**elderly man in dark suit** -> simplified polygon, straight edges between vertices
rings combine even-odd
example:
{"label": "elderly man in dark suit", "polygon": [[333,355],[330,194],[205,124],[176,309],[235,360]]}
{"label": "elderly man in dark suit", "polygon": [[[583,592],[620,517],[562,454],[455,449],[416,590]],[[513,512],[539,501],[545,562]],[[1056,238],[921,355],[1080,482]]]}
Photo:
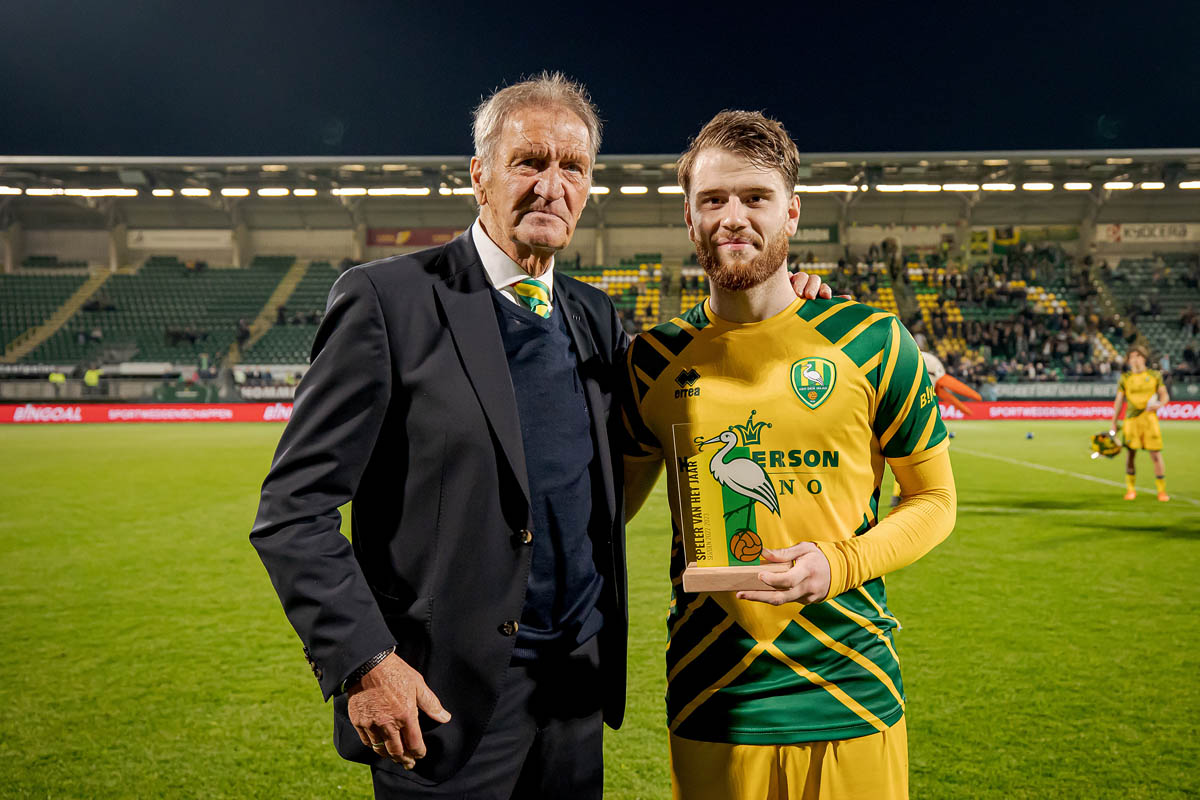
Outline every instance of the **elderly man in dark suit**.
{"label": "elderly man in dark suit", "polygon": [[[601,797],[602,721],[618,728],[624,712],[627,615],[621,460],[610,442],[619,424],[616,400],[627,337],[607,294],[553,270],[554,254],[568,245],[586,202],[600,139],[600,122],[583,88],[553,73],[498,90],[476,110],[471,176],[480,216],[468,231],[445,246],[351,268],[335,283],[291,417],[264,485],[252,538],[327,700],[334,698],[336,746],[342,757],[371,765],[377,797]],[[340,534],[338,508],[351,499],[353,544]]]}

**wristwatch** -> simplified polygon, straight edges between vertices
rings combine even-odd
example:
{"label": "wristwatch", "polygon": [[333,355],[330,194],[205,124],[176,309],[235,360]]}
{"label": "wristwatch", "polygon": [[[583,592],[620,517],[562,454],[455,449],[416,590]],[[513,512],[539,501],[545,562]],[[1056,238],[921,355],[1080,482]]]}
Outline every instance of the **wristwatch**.
{"label": "wristwatch", "polygon": [[396,650],[395,645],[377,654],[361,665],[345,679],[341,687],[343,693],[360,681],[366,674],[385,660],[390,655]]}

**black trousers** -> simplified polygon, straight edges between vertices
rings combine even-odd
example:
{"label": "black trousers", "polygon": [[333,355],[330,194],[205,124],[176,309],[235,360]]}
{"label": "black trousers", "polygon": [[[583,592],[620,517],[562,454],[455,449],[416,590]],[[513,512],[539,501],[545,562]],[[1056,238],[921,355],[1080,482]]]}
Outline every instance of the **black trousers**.
{"label": "black trousers", "polygon": [[531,663],[514,663],[509,666],[495,712],[476,750],[457,774],[440,784],[431,784],[416,776],[372,768],[375,797],[380,800],[407,800],[411,798],[459,798],[466,800],[529,800],[566,798],[570,800],[599,800],[603,793],[601,696],[597,642],[595,637],[572,652]]}

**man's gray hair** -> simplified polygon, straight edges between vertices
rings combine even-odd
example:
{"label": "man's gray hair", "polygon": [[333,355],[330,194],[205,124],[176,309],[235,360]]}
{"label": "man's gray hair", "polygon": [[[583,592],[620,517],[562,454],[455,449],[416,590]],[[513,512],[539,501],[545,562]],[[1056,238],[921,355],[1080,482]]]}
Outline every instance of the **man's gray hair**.
{"label": "man's gray hair", "polygon": [[506,120],[517,110],[530,106],[563,108],[575,114],[584,124],[588,132],[590,158],[594,165],[601,141],[601,121],[587,91],[583,85],[558,72],[544,71],[523,81],[495,91],[473,111],[473,133],[475,154],[485,166],[489,166]]}

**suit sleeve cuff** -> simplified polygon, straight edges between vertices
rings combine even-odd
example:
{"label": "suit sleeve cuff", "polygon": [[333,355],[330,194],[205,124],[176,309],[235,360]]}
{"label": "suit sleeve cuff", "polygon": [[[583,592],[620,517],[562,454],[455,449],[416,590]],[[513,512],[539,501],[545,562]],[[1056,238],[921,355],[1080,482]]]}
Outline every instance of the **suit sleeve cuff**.
{"label": "suit sleeve cuff", "polygon": [[392,645],[376,654],[361,665],[344,680],[339,688],[338,694],[346,692],[363,678],[369,672],[385,660],[390,655],[395,652],[396,646]]}

